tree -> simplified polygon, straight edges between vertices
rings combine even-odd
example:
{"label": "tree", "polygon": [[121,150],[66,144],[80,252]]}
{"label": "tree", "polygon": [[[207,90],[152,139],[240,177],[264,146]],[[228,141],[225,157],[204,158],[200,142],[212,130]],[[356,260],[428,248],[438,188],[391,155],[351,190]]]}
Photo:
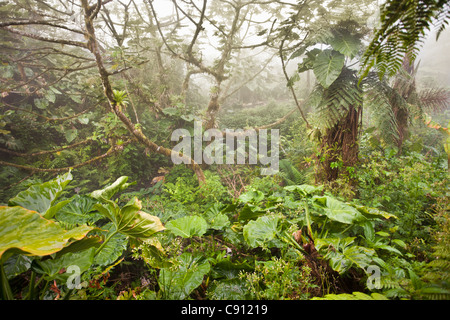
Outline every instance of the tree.
{"label": "tree", "polygon": [[[204,129],[216,128],[216,118],[222,104],[250,80],[245,80],[236,86],[234,75],[240,67],[239,63],[248,53],[257,48],[265,48],[258,54],[252,54],[252,58],[263,53],[267,53],[267,45],[273,35],[274,25],[276,21],[275,16],[280,13],[289,4],[280,1],[262,2],[253,0],[249,1],[202,1],[200,5],[192,1],[173,1],[174,9],[176,14],[173,19],[182,19],[189,22],[183,26],[187,30],[192,26],[191,33],[180,28],[175,32],[167,32],[159,20],[152,1],[147,1],[150,6],[155,17],[158,30],[166,48],[172,56],[185,61],[188,67],[183,87],[188,87],[190,76],[194,74],[205,74],[211,81],[210,98],[203,117]],[[262,64],[266,66],[272,59],[274,55],[269,53]],[[205,48],[205,42],[215,57],[211,60]],[[180,33],[187,34],[187,41],[178,41]],[[249,79],[254,79],[264,68],[257,70]]]}
{"label": "tree", "polygon": [[[298,67],[299,73],[309,70],[313,70],[317,83],[307,102],[314,107],[315,111],[312,121],[312,131],[319,144],[318,166],[317,179],[321,181],[332,181],[338,178],[339,172],[348,174],[352,167],[356,164],[358,157],[358,139],[363,103],[363,90],[358,85],[357,69],[352,68],[352,61],[360,50],[362,33],[360,25],[353,21],[341,21],[328,30],[324,30],[294,52],[294,56],[305,55]],[[324,49],[319,49],[318,44],[326,45]]]}
{"label": "tree", "polygon": [[[418,89],[416,82],[416,75],[419,68],[419,63],[415,64],[411,64],[407,56],[405,56],[402,66],[395,76],[390,79],[387,78],[383,79],[385,95],[388,99],[385,104],[377,107],[374,102],[371,107],[379,112],[384,107],[385,109],[376,117],[375,122],[380,128],[379,132],[386,143],[395,146],[398,151],[398,155],[402,155],[403,145],[408,136],[409,126],[413,118],[417,118],[424,119],[427,112],[436,112],[444,110],[450,105],[450,96],[449,91],[444,88]],[[392,125],[385,125],[388,123]]]}
{"label": "tree", "polygon": [[[129,33],[127,25],[131,23],[126,14],[121,34],[116,30],[107,10],[101,10],[112,1],[97,1],[92,4],[85,0],[80,2],[81,6],[74,1],[62,2],[51,4],[45,1],[30,3],[18,0],[4,5],[2,12],[10,12],[0,26],[5,40],[3,44],[11,54],[3,60],[8,62],[7,84],[2,93],[3,107],[28,113],[48,121],[61,121],[71,119],[76,119],[92,110],[99,114],[102,119],[109,114],[114,114],[120,120],[122,127],[111,131],[111,136],[105,136],[106,140],[97,140],[97,142],[109,142],[110,149],[105,153],[80,163],[65,167],[49,168],[32,166],[3,161],[2,165],[11,166],[31,172],[58,172],[93,163],[123,149],[127,144],[137,142],[149,151],[171,157],[171,149],[158,144],[147,137],[139,123],[136,110],[134,122],[129,114],[124,101],[125,96],[132,103],[128,104],[134,109],[132,95],[120,94],[120,81],[110,79],[122,74],[132,67],[146,62],[139,58],[139,53],[132,55],[124,53],[123,46],[127,42]],[[107,33],[98,38],[95,28],[99,22],[98,16],[100,11],[118,46],[114,51],[104,45],[109,41]],[[70,107],[66,111],[72,115],[61,118],[55,118],[52,114],[68,97],[72,98],[73,102],[66,104],[81,109],[74,115]],[[205,180],[202,170],[191,158],[190,162],[200,182]],[[70,130],[62,129],[71,142],[76,136],[76,126]],[[21,107],[20,100],[32,102],[30,107]],[[132,2],[122,4],[125,13],[130,9]],[[60,149],[73,148],[82,144],[78,143]],[[97,90],[98,83],[103,88],[103,92]],[[61,98],[57,102],[55,96],[60,94]],[[56,154],[59,149],[47,151]],[[99,111],[98,106],[103,106],[103,112]],[[4,152],[14,155],[6,148]],[[14,72],[16,65],[19,72]],[[85,141],[92,141],[91,136]],[[81,28],[77,26],[77,22],[81,24]]]}

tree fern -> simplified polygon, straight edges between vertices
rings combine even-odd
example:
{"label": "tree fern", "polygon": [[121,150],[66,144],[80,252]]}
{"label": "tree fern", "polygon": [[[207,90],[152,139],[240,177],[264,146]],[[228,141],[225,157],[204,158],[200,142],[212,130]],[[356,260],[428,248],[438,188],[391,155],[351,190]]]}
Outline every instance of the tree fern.
{"label": "tree fern", "polygon": [[362,104],[363,98],[361,89],[357,85],[356,72],[345,67],[339,77],[335,80],[331,86],[323,89],[321,98],[316,107],[315,119],[313,121],[321,130],[331,128],[338,124],[346,115],[349,111],[350,107],[359,108]]}
{"label": "tree fern", "polygon": [[448,2],[444,4],[442,8],[439,12],[436,19],[436,24],[438,28],[437,34],[436,36],[436,40],[438,40],[441,33],[444,31],[450,20],[450,5]]}

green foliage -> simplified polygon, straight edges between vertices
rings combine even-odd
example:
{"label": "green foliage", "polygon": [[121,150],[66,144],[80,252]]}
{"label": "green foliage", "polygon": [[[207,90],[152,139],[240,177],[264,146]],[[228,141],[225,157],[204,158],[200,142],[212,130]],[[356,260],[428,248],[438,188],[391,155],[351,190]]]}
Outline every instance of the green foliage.
{"label": "green foliage", "polygon": [[441,170],[436,170],[436,164],[429,163],[419,154],[414,152],[402,157],[395,157],[395,151],[387,151],[383,154],[377,151],[370,153],[370,158],[363,159],[359,175],[360,185],[360,199],[370,206],[392,213],[398,217],[393,226],[398,226],[396,233],[411,242],[415,237],[429,239],[429,233],[434,223],[433,218],[427,212],[433,201],[433,197],[444,191],[440,184],[447,179],[445,172]]}
{"label": "green foliage", "polygon": [[126,91],[114,90],[113,91],[114,97],[114,101],[118,104],[116,105],[125,106],[127,103],[128,105],[127,97],[127,93]]}
{"label": "green foliage", "polygon": [[316,57],[312,68],[316,77],[318,82],[325,88],[328,88],[339,76],[343,67],[344,67],[345,56],[336,51],[328,50],[324,50],[319,53]]}
{"label": "green foliage", "polygon": [[329,239],[316,239],[315,245],[320,252],[325,251],[324,259],[328,260],[331,267],[334,270],[340,273],[344,273],[354,266],[364,270],[373,262],[373,257],[375,254],[375,250],[361,246],[353,245],[355,238],[353,237],[340,239],[339,238]]}
{"label": "green foliage", "polygon": [[377,293],[371,293],[370,295],[360,292],[354,292],[351,294],[328,294],[321,298],[315,297],[311,299],[314,300],[387,300],[389,299],[385,296],[381,294]]}
{"label": "green foliage", "polygon": [[178,257],[174,266],[169,268],[162,268],[158,280],[159,285],[161,288],[161,294],[164,299],[174,300],[181,300],[187,298],[192,292],[192,291],[202,284],[203,278],[210,270],[210,264],[203,257],[195,256],[189,253],[184,253]]}
{"label": "green foliage", "polygon": [[294,166],[289,160],[285,159],[281,159],[279,162],[279,168],[280,172],[279,174],[282,178],[286,186],[287,185],[300,185],[306,182],[306,178],[304,172],[300,171],[296,168]]}
{"label": "green foliage", "polygon": [[[158,16],[137,2],[131,7],[115,1],[102,8],[96,19],[104,21],[118,45],[103,44],[102,53],[113,90],[112,102],[131,122],[134,134],[107,105],[100,75],[83,48],[49,43],[42,47],[37,40],[10,34],[9,29],[61,37],[67,29],[56,31],[49,25],[39,25],[33,29],[12,25],[4,29],[2,42],[0,140],[3,164],[0,173],[2,188],[0,214],[0,298],[5,299],[59,299],[158,300],[270,299],[277,300],[325,299],[334,300],[449,299],[448,158],[442,142],[447,136],[448,100],[444,90],[427,89],[423,95],[415,92],[415,74],[406,68],[397,74],[393,84],[372,70],[359,79],[360,61],[369,66],[376,62],[381,73],[396,69],[404,53],[415,55],[418,39],[432,20],[430,14],[437,14],[443,30],[448,19],[448,5],[439,0],[425,8],[412,8],[410,3],[393,0],[382,7],[382,22],[397,21],[396,27],[380,27],[383,33],[361,58],[363,39],[368,30],[362,23],[369,12],[362,14],[358,10],[372,2],[307,1],[302,5],[288,5],[283,2],[209,2],[203,21],[214,27],[218,53],[227,53],[209,66],[197,42],[187,47],[178,25],[157,24],[159,31],[147,26],[156,25]],[[171,148],[170,133],[176,128],[191,128],[193,120],[207,116],[204,107],[218,95],[215,124],[219,130],[270,126],[281,130],[279,174],[261,177],[258,165],[203,165],[205,181],[201,184],[188,165],[173,166],[168,156],[154,152],[154,145],[143,144],[133,135],[143,133],[160,147]],[[65,20],[62,1],[50,9],[40,2],[27,2],[25,7],[13,1],[0,6],[3,27],[15,19],[24,23],[32,11],[34,20],[51,15],[57,24]],[[260,38],[257,45],[287,62],[300,62],[286,83],[270,59],[263,67],[247,49],[234,50],[247,44],[237,35],[248,22],[248,33]],[[311,179],[325,167],[340,174],[334,181],[320,185],[320,174]],[[114,31],[114,22],[108,20],[108,5],[121,18],[122,37]],[[298,103],[307,116],[307,125],[288,96],[290,89],[298,93]],[[251,26],[262,12],[271,15],[272,26]],[[400,150],[392,147],[401,136],[400,126],[411,128]],[[235,37],[231,35],[233,13],[253,15],[238,21]],[[75,167],[55,179],[51,169]],[[210,77],[193,76],[200,71],[219,81],[208,90]],[[188,49],[189,68],[179,59]],[[399,121],[398,112],[407,111],[406,124]],[[181,0],[179,8],[195,9],[192,4]],[[209,32],[196,33],[207,45]],[[408,48],[393,46],[402,42],[410,44]],[[421,113],[429,105],[430,117]]]}
{"label": "green foliage", "polygon": [[166,225],[166,228],[171,231],[174,235],[183,237],[184,238],[190,238],[194,236],[201,236],[205,233],[207,228],[207,224],[206,220],[201,217],[197,216],[186,216],[181,218],[169,221]]}
{"label": "green foliage", "polygon": [[21,192],[16,196],[8,201],[8,206],[19,206],[36,211],[46,218],[52,218],[60,208],[69,202],[65,201],[56,202],[67,185],[72,179],[72,174],[69,172],[51,181],[40,184],[33,185],[26,190]]}
{"label": "green foliage", "polygon": [[259,261],[255,263],[255,272],[244,274],[242,272],[240,277],[244,280],[248,291],[251,298],[259,300],[305,300],[309,298],[308,292],[313,286],[309,275],[311,270],[306,267],[298,267],[291,261],[274,257],[267,261]]}
{"label": "green foliage", "polygon": [[[9,207],[1,207],[0,227],[4,246],[0,249],[1,255],[2,299],[14,299],[13,292],[9,286],[8,280],[31,269],[32,277],[29,285],[28,298],[34,299],[36,286],[35,277],[40,274],[40,281],[57,281],[62,285],[69,283],[73,269],[80,276],[87,272],[91,272],[94,265],[104,267],[113,264],[122,254],[128,245],[128,237],[147,239],[164,228],[158,218],[141,211],[141,206],[136,197],[120,209],[110,198],[130,185],[126,182],[129,177],[122,177],[110,186],[93,192],[88,196],[78,195],[68,200],[57,201],[66,185],[73,179],[69,172],[48,182],[33,186],[11,199]],[[98,228],[103,217],[109,218],[112,222]],[[44,215],[17,205],[19,204],[47,213]],[[24,254],[31,255],[33,259],[25,259]],[[68,288],[67,296],[71,295],[73,288]],[[46,295],[45,289],[40,295]],[[5,274],[4,263],[7,267]],[[100,244],[102,238],[106,239]],[[11,229],[12,224],[15,228]]]}
{"label": "green foliage", "polygon": [[55,216],[56,220],[68,225],[93,224],[103,217],[94,208],[94,204],[97,202],[92,198],[87,196],[79,195],[75,195],[72,199],[57,212]]}
{"label": "green foliage", "polygon": [[[0,224],[1,228],[2,242],[0,249],[0,257],[6,252],[11,249],[17,249],[21,252],[41,256],[49,255],[59,251],[67,245],[70,239],[81,239],[94,228],[87,226],[82,226],[69,230],[65,230],[58,225],[55,221],[48,220],[37,213],[19,206],[14,206],[8,207],[0,206],[1,219]],[[15,225],[15,229],[10,228]],[[20,239],[16,236],[20,234]],[[10,253],[5,256],[9,257]]]}
{"label": "green foliage", "polygon": [[274,216],[262,216],[253,221],[248,222],[243,229],[243,234],[244,238],[248,244],[252,247],[265,246],[270,245],[269,242],[275,238],[277,234],[281,232],[281,231],[278,225],[280,218],[281,217],[273,215]]}

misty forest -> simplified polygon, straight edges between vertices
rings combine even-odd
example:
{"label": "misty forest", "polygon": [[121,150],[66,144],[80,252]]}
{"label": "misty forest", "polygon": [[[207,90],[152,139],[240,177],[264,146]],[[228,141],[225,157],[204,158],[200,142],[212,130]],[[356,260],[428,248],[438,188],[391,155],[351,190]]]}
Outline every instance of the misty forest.
{"label": "misty forest", "polygon": [[71,0],[0,0],[0,300],[450,300],[449,199],[450,127],[450,1],[443,0]]}

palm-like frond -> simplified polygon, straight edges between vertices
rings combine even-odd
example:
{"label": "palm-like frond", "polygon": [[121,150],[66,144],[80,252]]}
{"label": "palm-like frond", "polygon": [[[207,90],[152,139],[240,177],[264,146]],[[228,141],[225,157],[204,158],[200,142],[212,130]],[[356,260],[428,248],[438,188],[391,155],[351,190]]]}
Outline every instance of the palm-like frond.
{"label": "palm-like frond", "polygon": [[391,101],[392,98],[398,99],[399,103],[403,103],[400,96],[390,87],[386,80],[380,80],[375,73],[372,73],[362,81],[362,85],[364,89],[364,107],[370,114],[370,121],[377,129],[382,140],[389,144],[394,143],[398,137],[397,123],[395,115],[392,108]]}
{"label": "palm-like frond", "polygon": [[381,26],[376,32],[363,57],[363,76],[365,76],[374,65],[378,71],[381,77],[386,73],[390,76],[395,75],[401,67],[403,58],[406,55],[412,62],[416,57],[418,52],[425,38],[426,30],[427,32],[435,21],[439,26],[438,35],[444,30],[450,18],[450,11],[448,0],[418,0],[414,1],[404,0],[390,0],[382,7],[380,19],[381,21]]}
{"label": "palm-like frond", "polygon": [[421,104],[425,111],[430,112],[439,112],[444,110],[450,107],[450,93],[448,90],[441,88],[430,88],[419,91],[419,99]]}
{"label": "palm-like frond", "polygon": [[450,20],[450,5],[447,1],[447,3],[445,3],[436,18],[437,22],[436,24],[438,27],[437,36],[436,34],[436,39],[438,39],[441,33],[444,31]]}
{"label": "palm-like frond", "polygon": [[302,172],[297,169],[290,161],[286,159],[283,159],[279,161],[279,163],[280,175],[286,185],[300,185],[305,183],[306,181],[306,175]]}
{"label": "palm-like frond", "polygon": [[343,120],[351,108],[359,109],[362,105],[363,99],[362,89],[357,86],[357,81],[356,72],[345,67],[344,68],[338,78],[327,88],[316,89],[316,93],[321,93],[321,97],[320,100],[316,100],[316,110],[314,123],[317,123],[317,127],[322,130],[331,128]]}

